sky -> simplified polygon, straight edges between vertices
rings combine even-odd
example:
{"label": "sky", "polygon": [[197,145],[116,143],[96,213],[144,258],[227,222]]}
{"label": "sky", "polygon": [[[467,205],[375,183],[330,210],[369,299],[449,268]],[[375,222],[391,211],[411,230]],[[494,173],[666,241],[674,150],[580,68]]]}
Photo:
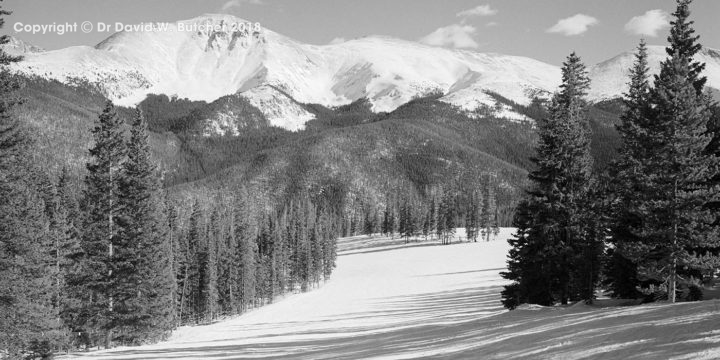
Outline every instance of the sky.
{"label": "sky", "polygon": [[[135,24],[145,22],[171,22],[193,18],[206,13],[224,13],[237,16],[304,43],[321,45],[365,36],[382,35],[423,42],[429,45],[530,57],[558,66],[571,51],[575,51],[590,65],[634,48],[642,37],[652,45],[665,45],[668,30],[667,24],[676,4],[674,0],[358,0],[44,0],[6,0],[0,5],[14,13],[6,18],[5,28],[0,31],[49,50],[78,45],[96,45],[113,32],[83,31],[68,31],[61,35],[56,32],[33,34],[23,29],[30,25],[44,25],[85,22],[115,24]],[[695,0],[691,7],[695,27],[704,46],[720,50],[720,0]]]}

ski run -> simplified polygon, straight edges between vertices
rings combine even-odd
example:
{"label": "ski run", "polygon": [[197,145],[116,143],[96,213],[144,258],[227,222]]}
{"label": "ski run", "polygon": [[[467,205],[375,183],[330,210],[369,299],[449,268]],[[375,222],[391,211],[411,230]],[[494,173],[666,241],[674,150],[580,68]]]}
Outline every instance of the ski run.
{"label": "ski run", "polygon": [[671,304],[661,303],[624,307],[620,302],[602,299],[592,306],[577,304],[567,307],[525,306],[511,312],[504,310],[500,302],[500,290],[507,283],[498,274],[505,269],[506,255],[509,247],[506,241],[513,229],[504,228],[491,242],[463,243],[464,230],[458,229],[455,244],[445,245],[420,239],[409,243],[397,238],[359,236],[340,240],[338,266],[330,281],[307,293],[291,295],[256,310],[206,326],[184,327],[177,330],[169,341],[153,345],[71,354],[61,358],[100,359],[252,359],[260,358],[315,359],[405,359],[428,358],[455,359],[715,359],[720,358],[720,300]]}

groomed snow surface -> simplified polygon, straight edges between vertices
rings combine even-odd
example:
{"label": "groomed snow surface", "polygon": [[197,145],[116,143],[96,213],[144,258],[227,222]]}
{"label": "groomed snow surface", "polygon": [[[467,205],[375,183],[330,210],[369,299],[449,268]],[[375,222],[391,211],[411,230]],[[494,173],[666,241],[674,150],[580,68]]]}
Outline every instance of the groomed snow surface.
{"label": "groomed snow surface", "polygon": [[311,292],[289,296],[274,303],[232,319],[206,326],[184,327],[175,332],[169,341],[154,345],[78,354],[68,357],[87,359],[217,359],[277,358],[296,359],[406,359],[427,357],[446,359],[600,359],[720,359],[720,304],[717,300],[670,305],[660,304],[626,307],[591,307],[584,305],[548,308],[529,306],[510,312],[504,310],[500,303],[500,289],[505,282],[498,274],[504,270],[511,229],[503,229],[498,237],[489,242],[459,243],[444,246],[434,242],[412,242],[406,246],[402,240],[367,236],[341,239],[338,266],[331,280]]}

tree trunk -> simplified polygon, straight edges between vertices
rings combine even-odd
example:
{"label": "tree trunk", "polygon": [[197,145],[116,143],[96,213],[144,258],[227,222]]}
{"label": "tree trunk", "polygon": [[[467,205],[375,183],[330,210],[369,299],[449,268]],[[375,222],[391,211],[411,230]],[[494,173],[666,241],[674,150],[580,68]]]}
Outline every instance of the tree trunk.
{"label": "tree trunk", "polygon": [[676,277],[677,257],[673,254],[670,277],[669,281],[668,298],[671,303],[676,303],[676,290],[677,284]]}
{"label": "tree trunk", "polygon": [[[677,214],[673,213],[673,228],[672,241],[671,262],[670,274],[668,290],[668,299],[671,303],[675,303],[676,299],[677,275],[676,276],[677,268],[677,239],[678,229]],[[677,178],[674,183],[674,195],[673,202],[675,203],[677,200],[677,193],[678,183]],[[673,203],[673,212],[675,212],[678,207]]]}
{"label": "tree trunk", "polygon": [[[114,254],[113,243],[113,199],[112,201],[113,193],[111,189],[109,196],[109,201],[110,205],[108,217],[109,223],[109,242],[108,247],[109,245],[109,262],[112,262],[113,252]],[[109,311],[112,312],[113,310],[113,298],[111,294],[109,297]],[[111,166],[110,171],[110,182],[112,187],[113,177],[113,170]],[[112,268],[108,272],[109,279],[112,275]]]}
{"label": "tree trunk", "polygon": [[183,288],[181,293],[180,306],[180,311],[178,319],[180,325],[182,323],[182,319],[184,311],[184,305],[186,297],[186,292],[188,280],[188,268],[186,265],[185,269],[185,273],[183,283]]}

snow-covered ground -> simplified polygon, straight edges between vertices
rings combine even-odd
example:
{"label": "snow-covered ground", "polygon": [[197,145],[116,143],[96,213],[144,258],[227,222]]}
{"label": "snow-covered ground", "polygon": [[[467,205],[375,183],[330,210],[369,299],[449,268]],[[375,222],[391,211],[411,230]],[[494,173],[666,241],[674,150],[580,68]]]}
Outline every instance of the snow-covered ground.
{"label": "snow-covered ground", "polygon": [[599,308],[580,305],[563,308],[526,307],[509,313],[501,308],[499,293],[504,282],[498,274],[504,269],[508,246],[505,240],[512,232],[504,228],[499,236],[491,242],[460,243],[444,246],[431,242],[412,242],[406,246],[403,240],[364,236],[340,240],[338,267],[331,280],[315,291],[291,296],[236,318],[207,326],[187,327],[178,330],[169,341],[156,345],[89,353],[72,356],[87,359],[233,359],[260,358],[315,359],[405,359],[426,357],[452,359],[587,359],[591,358],[646,359],[720,359],[720,303],[716,301],[662,305]]}

